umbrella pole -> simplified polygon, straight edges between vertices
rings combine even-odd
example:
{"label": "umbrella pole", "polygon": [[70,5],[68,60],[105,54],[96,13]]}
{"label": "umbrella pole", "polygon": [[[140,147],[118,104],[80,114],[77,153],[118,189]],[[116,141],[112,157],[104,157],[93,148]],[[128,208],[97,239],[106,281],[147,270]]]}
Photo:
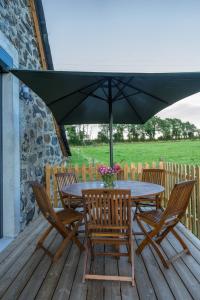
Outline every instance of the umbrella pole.
{"label": "umbrella pole", "polygon": [[109,142],[110,158],[110,166],[113,167],[113,121],[112,104],[112,88],[111,84],[112,79],[109,79],[108,82],[108,95],[109,111]]}

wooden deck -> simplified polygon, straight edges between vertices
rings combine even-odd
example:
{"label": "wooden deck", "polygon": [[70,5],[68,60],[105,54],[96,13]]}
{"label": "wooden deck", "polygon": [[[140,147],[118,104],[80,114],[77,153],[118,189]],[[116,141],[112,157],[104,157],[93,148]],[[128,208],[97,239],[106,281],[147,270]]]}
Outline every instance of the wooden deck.
{"label": "wooden deck", "polygon": [[[172,266],[167,270],[161,264],[159,259],[151,248],[147,248],[143,251],[142,256],[135,256],[135,271],[136,287],[132,288],[129,283],[108,282],[100,282],[92,281],[82,284],[83,260],[83,256],[75,245],[70,244],[61,258],[57,263],[52,264],[48,256],[41,250],[34,251],[37,238],[42,231],[46,227],[46,222],[40,217],[27,227],[9,247],[0,254],[0,299],[22,299],[27,300],[36,299],[40,299],[44,300],[49,299],[75,299],[88,299],[92,300],[97,299],[116,300],[121,299],[125,300],[140,299],[162,299],[166,300],[171,299],[200,299],[200,241],[180,224],[178,227],[179,232],[187,242],[193,256],[186,255],[174,262]],[[127,261],[127,258],[123,257],[118,260],[114,258],[106,257],[97,257],[91,267],[92,269],[105,274],[117,274],[124,275],[130,272],[130,266]],[[163,249],[167,257],[175,254],[181,248],[171,235],[162,244]],[[54,251],[61,239],[57,232],[52,232],[47,241],[48,246],[51,251]],[[141,237],[135,241],[137,245],[140,241]]]}

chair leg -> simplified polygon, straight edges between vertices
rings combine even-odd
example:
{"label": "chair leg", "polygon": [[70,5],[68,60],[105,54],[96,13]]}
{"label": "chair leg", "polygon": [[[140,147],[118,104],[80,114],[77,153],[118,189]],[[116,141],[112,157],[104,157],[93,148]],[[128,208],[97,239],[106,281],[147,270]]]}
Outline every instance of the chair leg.
{"label": "chair leg", "polygon": [[174,235],[181,245],[186,253],[191,255],[191,253],[189,249],[188,248],[188,247],[181,237],[179,235],[175,229],[173,228],[172,227],[171,231],[173,235]]}
{"label": "chair leg", "polygon": [[141,243],[136,250],[136,254],[139,255],[148,244],[152,242],[152,238],[156,235],[154,231],[150,231],[152,232],[150,234],[146,233],[145,234],[146,237]]}
{"label": "chair leg", "polygon": [[81,242],[80,242],[76,236],[76,233],[80,224],[80,222],[78,222],[71,228],[73,228],[72,232],[73,234],[72,240],[75,242],[78,247],[79,247],[80,251],[84,251],[85,249],[85,248]]}
{"label": "chair leg", "polygon": [[136,218],[139,226],[146,237],[141,243],[136,250],[136,254],[138,254],[138,255],[142,252],[146,245],[150,243],[152,239],[157,233],[157,229],[156,231],[154,230],[153,230],[149,233],[146,231],[139,218],[138,217]]}
{"label": "chair leg", "polygon": [[135,210],[133,218],[133,220],[135,220],[137,215],[137,211],[139,210],[138,203],[136,203],[135,206]]}
{"label": "chair leg", "polygon": [[138,223],[144,233],[146,237],[138,247],[136,250],[136,253],[137,255],[141,253],[145,247],[146,246],[149,244],[151,244],[159,256],[164,266],[164,267],[168,268],[169,266],[169,264],[162,253],[160,248],[158,244],[153,240],[153,236],[154,237],[158,234],[159,230],[157,229],[152,230],[150,233],[147,232],[139,219],[137,218]]}
{"label": "chair leg", "polygon": [[69,234],[62,242],[60,246],[53,257],[53,262],[55,262],[59,259],[66,247],[69,242],[72,238],[72,235]]}
{"label": "chair leg", "polygon": [[[136,254],[140,254],[144,248],[147,244],[151,244],[157,253],[161,260],[165,268],[168,268],[169,267],[169,263],[167,263],[167,261],[164,257],[164,256],[161,251],[159,247],[154,240],[150,237],[151,235],[150,233],[148,236],[149,237],[146,237],[144,241],[140,244],[136,251]],[[154,234],[153,232],[152,237],[156,235],[155,232]]]}
{"label": "chair leg", "polygon": [[157,243],[153,240],[151,239],[150,243],[153,247],[159,256],[165,268],[169,268],[169,264],[168,260],[166,260],[162,252],[161,253],[161,249],[159,245],[157,245]]}
{"label": "chair leg", "polygon": [[49,226],[44,232],[40,238],[39,239],[36,246],[36,249],[43,247],[43,244],[45,240],[51,231],[52,231],[53,227],[54,226]]}
{"label": "chair leg", "polygon": [[89,249],[90,245],[89,247],[89,243],[88,239],[86,239],[85,246],[85,251],[84,266],[83,277],[82,282],[85,283],[85,276],[87,272],[87,267],[88,257]]}
{"label": "chair leg", "polygon": [[161,197],[157,195],[156,198],[156,210],[161,209]]}
{"label": "chair leg", "polygon": [[85,248],[81,242],[79,241],[77,237],[73,237],[72,239],[76,244],[79,248],[81,250],[79,251],[84,251],[85,249]]}
{"label": "chair leg", "polygon": [[134,266],[134,247],[133,242],[134,244],[133,239],[133,237],[132,237],[130,246],[131,248],[131,268],[132,282],[132,286],[135,286],[135,281]]}
{"label": "chair leg", "polygon": [[164,238],[165,238],[172,228],[173,227],[170,227],[166,228],[162,234],[156,238],[156,242],[159,246],[160,244]]}

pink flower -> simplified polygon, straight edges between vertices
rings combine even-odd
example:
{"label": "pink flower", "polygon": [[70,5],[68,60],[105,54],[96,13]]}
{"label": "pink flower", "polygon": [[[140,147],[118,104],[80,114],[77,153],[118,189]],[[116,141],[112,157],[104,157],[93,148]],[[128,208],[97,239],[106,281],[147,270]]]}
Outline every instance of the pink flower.
{"label": "pink flower", "polygon": [[113,168],[116,173],[118,173],[121,169],[120,165],[119,164],[115,164]]}
{"label": "pink flower", "polygon": [[99,174],[103,176],[104,175],[113,175],[118,173],[121,169],[120,165],[116,164],[112,167],[114,168],[103,165],[101,165],[98,169]]}

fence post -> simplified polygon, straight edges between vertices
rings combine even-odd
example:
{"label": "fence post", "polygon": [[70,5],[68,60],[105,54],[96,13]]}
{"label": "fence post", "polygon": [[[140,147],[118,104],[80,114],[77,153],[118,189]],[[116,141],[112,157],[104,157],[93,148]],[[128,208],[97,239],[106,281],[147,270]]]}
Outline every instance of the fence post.
{"label": "fence post", "polygon": [[48,163],[45,167],[45,185],[47,194],[50,199],[51,199],[51,195],[50,184],[51,171],[51,167]]}
{"label": "fence post", "polygon": [[197,182],[196,186],[197,192],[196,207],[197,213],[196,211],[196,215],[197,219],[196,217],[197,229],[197,237],[200,238],[200,167],[198,166],[196,166],[196,178]]}
{"label": "fence post", "polygon": [[130,169],[130,178],[131,180],[135,180],[135,165],[132,163],[131,162]]}
{"label": "fence post", "polygon": [[86,179],[86,167],[84,163],[82,166],[82,171],[81,169],[82,173],[82,181],[84,181],[85,183]]}
{"label": "fence post", "polygon": [[142,171],[143,167],[142,163],[138,163],[137,169],[138,173],[138,180],[141,180],[142,178]]}

